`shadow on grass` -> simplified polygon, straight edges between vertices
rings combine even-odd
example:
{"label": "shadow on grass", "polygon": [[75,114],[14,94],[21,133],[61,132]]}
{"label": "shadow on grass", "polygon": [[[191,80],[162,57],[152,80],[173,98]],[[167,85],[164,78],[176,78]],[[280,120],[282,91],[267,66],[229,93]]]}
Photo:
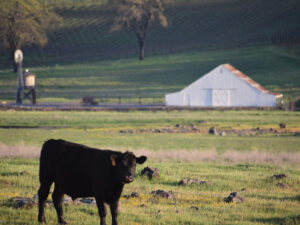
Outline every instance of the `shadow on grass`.
{"label": "shadow on grass", "polygon": [[286,201],[284,200],[293,201],[298,201],[300,204],[300,195],[297,195],[293,197],[285,197],[279,199],[282,201]]}
{"label": "shadow on grass", "polygon": [[300,215],[296,216],[286,217],[281,218],[281,217],[263,218],[256,218],[251,220],[251,221],[258,222],[265,224],[283,225],[289,224],[290,225],[295,225],[300,223]]}
{"label": "shadow on grass", "polygon": [[95,210],[91,209],[81,208],[83,209],[79,209],[79,211],[85,214],[93,216],[95,215],[99,215],[98,214]]}
{"label": "shadow on grass", "polygon": [[261,196],[257,197],[260,199],[271,200],[288,201],[298,201],[300,204],[300,195],[295,195],[297,196],[285,197],[269,196]]}
{"label": "shadow on grass", "polygon": [[172,186],[178,186],[178,182],[180,181],[166,181],[163,180],[159,181],[160,186],[161,185]]}
{"label": "shadow on grass", "polygon": [[25,171],[26,172],[2,172],[0,175],[4,177],[17,176],[22,176],[30,174],[29,173]]}
{"label": "shadow on grass", "polygon": [[22,202],[17,202],[11,199],[14,199],[12,198],[10,199],[9,199],[5,201],[3,201],[0,205],[0,207],[4,207],[12,209],[12,208],[15,209],[31,209],[37,206],[38,205],[33,202],[26,203],[26,204]]}

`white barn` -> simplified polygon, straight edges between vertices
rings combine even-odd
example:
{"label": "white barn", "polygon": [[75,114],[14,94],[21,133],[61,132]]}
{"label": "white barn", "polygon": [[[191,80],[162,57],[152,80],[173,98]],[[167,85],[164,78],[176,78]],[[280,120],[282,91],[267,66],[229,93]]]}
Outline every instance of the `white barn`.
{"label": "white barn", "polygon": [[185,88],[178,92],[174,93],[165,94],[165,102],[167,106],[193,106],[216,107],[275,107],[277,103],[282,98],[282,94],[274,93],[267,90],[247,76],[229,64],[223,64],[203,76]]}

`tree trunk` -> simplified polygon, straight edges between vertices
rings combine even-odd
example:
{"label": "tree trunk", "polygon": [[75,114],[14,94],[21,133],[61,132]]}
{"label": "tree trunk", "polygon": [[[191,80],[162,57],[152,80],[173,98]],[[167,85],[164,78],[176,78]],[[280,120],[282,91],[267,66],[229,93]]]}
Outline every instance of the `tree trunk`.
{"label": "tree trunk", "polygon": [[10,49],[9,47],[10,53],[10,58],[12,62],[13,70],[15,72],[17,72],[18,68],[18,66],[15,62],[14,58],[14,54],[17,48],[15,44],[12,42],[8,43],[10,44]]}
{"label": "tree trunk", "polygon": [[145,28],[141,30],[135,30],[135,32],[137,36],[139,44],[139,48],[140,52],[139,53],[139,59],[142,60],[144,59],[145,45],[147,35],[149,26],[148,19],[143,27]]}
{"label": "tree trunk", "polygon": [[142,60],[144,59],[145,43],[144,41],[143,41],[139,43],[140,46],[139,59]]}
{"label": "tree trunk", "polygon": [[14,73],[18,72],[18,66],[15,62],[14,58],[12,59],[13,67],[13,72],[16,72]]}
{"label": "tree trunk", "polygon": [[138,33],[136,33],[137,39],[138,39],[139,47],[139,59],[142,60],[144,59],[145,46],[145,42],[146,38],[145,37],[147,36],[143,35],[143,36]]}

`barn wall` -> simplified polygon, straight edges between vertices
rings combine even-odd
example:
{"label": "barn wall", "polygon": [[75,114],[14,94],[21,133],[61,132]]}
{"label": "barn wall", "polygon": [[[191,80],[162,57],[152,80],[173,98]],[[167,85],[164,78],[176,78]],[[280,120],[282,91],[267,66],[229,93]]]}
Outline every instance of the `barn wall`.
{"label": "barn wall", "polygon": [[256,106],[260,107],[267,106],[276,106],[276,96],[261,92],[261,91],[254,87],[237,76],[227,69],[222,65],[221,65],[216,68],[193,83],[179,92],[166,95],[166,105],[189,106],[231,106],[235,107],[246,106]]}
{"label": "barn wall", "polygon": [[181,92],[175,92],[177,93],[166,94],[165,97],[165,101],[166,105],[175,106],[183,106],[183,95],[179,93]]}

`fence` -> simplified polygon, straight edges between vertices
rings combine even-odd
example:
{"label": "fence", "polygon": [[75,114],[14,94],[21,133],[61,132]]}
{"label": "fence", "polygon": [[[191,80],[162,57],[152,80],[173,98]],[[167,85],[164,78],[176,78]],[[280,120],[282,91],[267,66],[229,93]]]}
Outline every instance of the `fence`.
{"label": "fence", "polygon": [[84,104],[97,105],[95,104],[104,105],[160,105],[164,104],[164,98],[162,97],[150,96],[152,97],[146,96],[135,96],[137,97],[129,96],[114,96],[116,97],[103,96],[95,98],[90,96],[87,96],[83,97],[81,102]]}

